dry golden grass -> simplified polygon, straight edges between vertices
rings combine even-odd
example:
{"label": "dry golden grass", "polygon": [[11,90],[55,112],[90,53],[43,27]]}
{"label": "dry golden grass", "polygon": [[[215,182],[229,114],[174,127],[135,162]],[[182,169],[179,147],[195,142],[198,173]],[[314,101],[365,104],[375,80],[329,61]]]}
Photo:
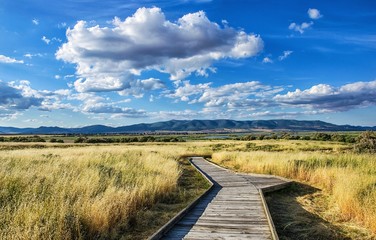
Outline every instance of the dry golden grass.
{"label": "dry golden grass", "polygon": [[[352,148],[347,144],[328,142],[300,141],[283,141],[275,140],[246,142],[242,141],[224,141],[182,142],[178,143],[140,143],[118,144],[99,144],[94,146],[66,144],[5,143],[0,145],[0,239],[108,239],[129,238],[136,217],[150,217],[148,210],[140,215],[140,210],[149,209],[158,201],[171,202],[176,196],[172,194],[176,190],[181,172],[178,162],[179,156],[204,155],[213,155],[213,161],[238,171],[273,174],[299,180],[324,189],[330,194],[330,201],[340,209],[340,221],[355,220],[363,223],[376,233],[376,156],[369,154],[357,154],[347,150]],[[182,198],[188,197],[182,194]]]}
{"label": "dry golden grass", "polygon": [[358,154],[349,152],[333,151],[329,153],[324,151],[310,152],[291,151],[285,152],[276,152],[254,151],[250,152],[228,151],[214,153],[212,157],[213,161],[221,165],[243,172],[263,173],[277,175],[305,182],[323,189],[330,194],[330,201],[339,208],[340,215],[343,221],[353,220],[361,222],[376,234],[376,156],[371,154]]}
{"label": "dry golden grass", "polygon": [[139,209],[153,204],[158,199],[162,199],[168,196],[176,187],[180,172],[176,159],[177,155],[172,155],[167,152],[150,152],[145,149],[133,150],[121,147],[87,147],[83,148],[51,149],[34,149],[7,151],[2,151],[0,158],[0,206],[1,210],[0,221],[0,239],[89,239],[101,237],[109,238],[114,237],[123,229],[127,229],[129,222]]}

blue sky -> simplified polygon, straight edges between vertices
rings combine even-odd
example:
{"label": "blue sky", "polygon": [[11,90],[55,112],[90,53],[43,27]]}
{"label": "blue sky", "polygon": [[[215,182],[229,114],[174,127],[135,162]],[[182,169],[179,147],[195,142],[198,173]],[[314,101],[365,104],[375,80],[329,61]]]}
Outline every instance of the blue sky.
{"label": "blue sky", "polygon": [[345,1],[239,0],[186,0],[166,1],[132,0],[128,1],[114,0],[104,1],[82,0],[51,1],[33,0],[0,0],[0,125],[22,127],[52,126],[75,127],[96,124],[116,126],[175,119],[235,119],[239,120],[280,119],[321,120],[337,124],[344,124],[376,126],[376,2],[372,0]]}

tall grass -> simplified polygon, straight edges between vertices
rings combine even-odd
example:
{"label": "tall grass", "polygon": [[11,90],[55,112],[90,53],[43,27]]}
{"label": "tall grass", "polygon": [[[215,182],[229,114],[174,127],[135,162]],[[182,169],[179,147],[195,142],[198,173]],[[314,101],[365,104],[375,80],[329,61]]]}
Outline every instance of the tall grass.
{"label": "tall grass", "polygon": [[163,151],[154,152],[143,149],[134,150],[121,147],[110,147],[89,147],[58,149],[29,149],[9,151],[2,151],[0,157],[0,239],[100,239],[117,238],[126,232],[138,210],[150,206],[158,200],[169,197],[170,193],[176,188],[180,172],[175,155]]}
{"label": "tall grass", "polygon": [[[125,236],[135,236],[128,233],[140,230],[134,227],[139,224],[139,217],[147,218],[151,216],[147,210],[158,201],[170,202],[179,197],[185,198],[189,194],[176,196],[176,189],[181,181],[182,171],[178,163],[179,156],[208,155],[213,153],[213,161],[239,171],[274,174],[300,180],[322,188],[331,193],[332,199],[339,207],[343,220],[355,219],[363,222],[376,233],[376,156],[369,154],[350,153],[351,146],[347,144],[305,141],[283,141],[271,140],[246,142],[238,141],[211,141],[176,143],[156,143],[104,144],[96,146],[46,143],[40,144],[0,144],[0,239],[118,239]],[[140,226],[148,226],[146,221]]]}
{"label": "tall grass", "polygon": [[242,172],[272,174],[281,176],[306,182],[319,187],[330,193],[331,199],[338,207],[343,220],[355,220],[361,222],[376,234],[376,156],[371,154],[359,154],[348,152],[333,152],[329,153],[321,152],[272,152],[258,151],[248,152],[224,151],[215,153],[212,156],[213,161],[219,164]]}

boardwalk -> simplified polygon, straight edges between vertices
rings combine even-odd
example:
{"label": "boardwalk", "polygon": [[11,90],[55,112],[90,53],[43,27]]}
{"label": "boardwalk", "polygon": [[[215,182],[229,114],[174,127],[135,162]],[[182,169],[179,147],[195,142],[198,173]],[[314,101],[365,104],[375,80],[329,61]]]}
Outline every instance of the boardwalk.
{"label": "boardwalk", "polygon": [[261,239],[273,239],[272,231],[266,214],[258,188],[266,187],[271,188],[286,183],[282,180],[264,175],[246,175],[236,174],[206,161],[200,157],[196,157],[192,159],[192,163],[208,177],[214,184],[212,190],[200,200],[196,206],[170,229],[161,239]]}

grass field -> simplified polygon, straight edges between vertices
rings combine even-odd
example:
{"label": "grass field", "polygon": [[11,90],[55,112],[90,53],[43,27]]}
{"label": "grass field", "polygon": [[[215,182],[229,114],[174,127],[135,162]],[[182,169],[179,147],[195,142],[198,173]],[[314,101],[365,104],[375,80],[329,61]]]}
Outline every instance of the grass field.
{"label": "grass field", "polygon": [[[149,235],[156,229],[150,228],[152,222],[158,221],[162,224],[206,188],[205,181],[200,182],[199,175],[192,177],[193,170],[179,186],[183,171],[187,176],[187,166],[179,165],[179,145],[173,148],[167,146],[98,146],[80,147],[9,150],[1,151],[0,160],[0,207],[1,211],[0,220],[0,239],[119,239],[121,235],[125,239],[145,238],[145,230]],[[140,225],[149,226],[140,233],[135,231]],[[158,214],[152,214],[153,206]],[[161,217],[161,212],[167,216]],[[190,183],[184,182],[189,178]]]}
{"label": "grass field", "polygon": [[[376,232],[376,157],[371,154],[353,152],[353,145],[348,143],[293,140],[260,140],[245,141],[223,140],[205,140],[180,143],[114,143],[110,144],[36,143],[14,143],[8,142],[0,144],[0,239],[143,239],[151,234],[208,187],[205,181],[188,163],[183,157],[192,155],[211,156],[214,162],[237,171],[273,174],[297,180],[317,189],[322,189],[322,195],[312,194],[305,198],[298,198],[299,206],[309,210],[316,216],[338,227],[339,232],[344,225],[350,225],[357,229],[368,227],[361,234],[356,230],[347,229],[345,235],[355,239],[372,239],[371,231]],[[296,196],[297,190],[292,189],[291,196]],[[300,219],[291,219],[285,224],[289,224]]]}
{"label": "grass field", "polygon": [[346,145],[337,145],[326,146],[317,144],[316,150],[311,150],[312,146],[303,150],[305,147],[290,147],[296,146],[297,142],[269,142],[269,145],[275,145],[274,149],[255,151],[234,151],[224,148],[224,151],[217,152],[212,155],[212,160],[218,164],[235,170],[240,172],[259,173],[278,175],[303,182],[321,189],[328,194],[328,201],[330,206],[323,215],[334,218],[326,220],[340,222],[347,221],[360,222],[376,234],[376,156],[373,154],[364,154],[351,152]]}

